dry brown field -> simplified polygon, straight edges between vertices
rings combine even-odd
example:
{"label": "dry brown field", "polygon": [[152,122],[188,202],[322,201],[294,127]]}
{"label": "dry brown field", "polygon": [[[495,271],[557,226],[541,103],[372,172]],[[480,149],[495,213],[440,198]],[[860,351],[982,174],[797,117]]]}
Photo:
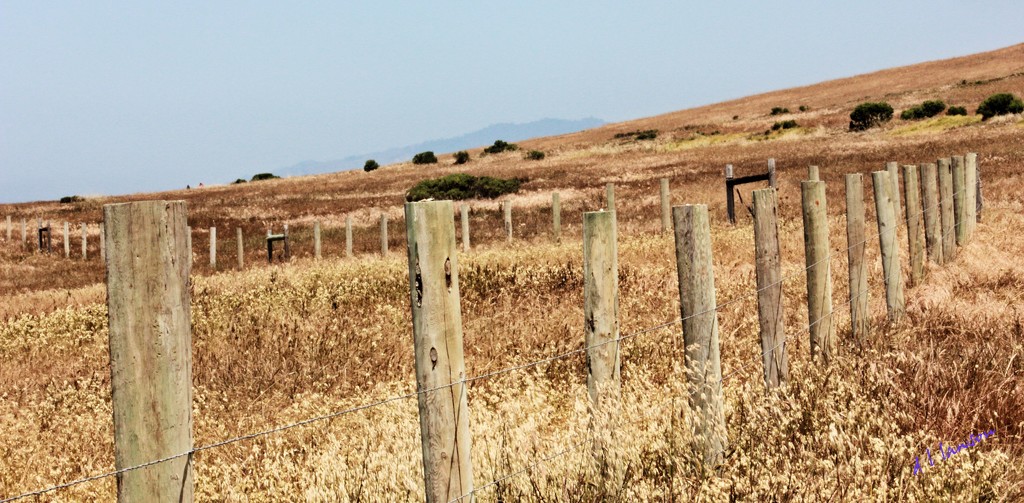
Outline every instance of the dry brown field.
{"label": "dry brown field", "polygon": [[[1024,200],[1024,119],[1018,114],[982,122],[975,115],[892,122],[862,133],[847,132],[848,114],[859,101],[887,100],[898,111],[931,98],[973,109],[996,91],[1024,95],[1024,44],[996,51],[825,82],[519,144],[548,153],[544,161],[525,161],[520,151],[473,158],[467,165],[455,167],[447,154],[434,166],[390,165],[368,174],[358,171],[170,192],[96,198],[73,204],[46,202],[0,205],[0,218],[43,220],[72,222],[72,259],[60,254],[44,255],[21,245],[18,226],[11,241],[0,240],[0,499],[109,470],[114,467],[104,279],[96,238],[103,204],[128,200],[185,199],[194,233],[193,307],[194,431],[196,447],[415,391],[402,203],[406,189],[420,179],[456,172],[529,179],[512,200],[515,241],[505,244],[498,201],[470,200],[474,249],[459,258],[467,372],[472,377],[583,348],[581,213],[603,207],[605,183],[615,183],[618,220],[621,334],[633,334],[680,318],[672,237],[659,233],[658,178],[670,177],[673,203],[710,206],[729,449],[720,470],[703,474],[692,453],[679,323],[622,341],[623,414],[616,434],[623,477],[611,485],[595,470],[589,443],[585,362],[581,354],[472,382],[469,390],[476,497],[482,501],[645,501],[802,500],[1018,501],[1024,498]],[[195,454],[196,492],[201,501],[416,501],[423,497],[417,410],[414,397]],[[952,263],[929,267],[926,280],[906,288],[908,319],[887,323],[870,181],[865,181],[873,337],[863,349],[850,338],[843,176],[880,170],[886,161],[915,164],[977,151],[985,206],[977,232]],[[791,380],[782,390],[766,392],[761,374],[751,218],[740,205],[737,225],[726,222],[722,168],[729,162],[740,176],[763,171],[767,158],[777,159],[786,326]],[[818,165],[828,186],[835,322],[840,328],[840,356],[827,368],[810,363],[799,186],[809,164]],[[926,451],[992,429],[996,435],[914,476],[911,467]],[[267,266],[261,236],[286,222],[292,229],[294,260]],[[113,477],[45,494],[41,501],[113,500]],[[563,241],[550,240],[550,193],[562,194]],[[390,256],[378,257],[377,219],[384,212],[391,218]],[[247,269],[234,271],[234,228],[245,230]],[[216,271],[206,261],[208,227],[217,226],[221,244]],[[322,221],[325,260],[312,260],[312,221]],[[355,221],[355,259],[344,259],[344,216]],[[90,259],[80,260],[79,221],[92,224]],[[657,140],[638,142],[613,138],[616,133],[658,128]],[[801,127],[765,135],[775,120],[795,119]],[[898,236],[907,281],[906,232]],[[775,105],[795,112],[771,117]]]}

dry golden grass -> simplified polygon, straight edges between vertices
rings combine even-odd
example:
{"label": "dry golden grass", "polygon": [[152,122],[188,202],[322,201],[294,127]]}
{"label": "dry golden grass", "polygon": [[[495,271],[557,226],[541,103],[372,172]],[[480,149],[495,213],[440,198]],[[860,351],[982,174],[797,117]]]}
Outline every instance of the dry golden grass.
{"label": "dry golden grass", "polygon": [[[672,240],[658,233],[657,178],[671,176],[674,203],[707,203],[711,208],[717,294],[719,311],[729,453],[720,471],[702,475],[691,452],[679,325],[626,339],[622,344],[623,403],[619,426],[618,480],[605,480],[593,460],[583,358],[578,355],[473,382],[469,389],[475,479],[481,501],[720,500],[1018,500],[1024,497],[1024,387],[1024,326],[1020,310],[1024,303],[1024,201],[1021,197],[1024,133],[1019,117],[947,128],[942,118],[904,135],[901,122],[867,133],[847,134],[843,118],[861,97],[911,103],[934,97],[966,105],[1000,89],[1020,93],[1023,45],[992,53],[836,81],[525,144],[550,152],[543,162],[524,161],[519,152],[476,158],[463,168],[475,174],[530,177],[521,194],[514,195],[516,243],[505,245],[497,201],[471,201],[474,250],[459,260],[467,369],[471,377],[583,347],[580,214],[604,206],[603,183],[615,181],[620,240],[621,327],[623,335],[679,318]],[[353,172],[182,192],[90,200],[75,206],[46,203],[0,206],[0,214],[96,222],[102,202],[155,197],[188,199],[196,253],[193,299],[195,445],[199,446],[415,390],[401,200],[403,191],[419,178],[457,171],[455,167],[396,165],[369,174]],[[113,468],[105,299],[97,248],[88,261],[57,259],[3,243],[0,252],[0,498]],[[908,289],[908,321],[886,325],[877,241],[868,239],[874,339],[863,351],[849,339],[843,174],[879,170],[888,159],[912,164],[969,151],[979,152],[986,206],[975,239],[951,265],[930,267],[926,282]],[[308,500],[399,501],[423,498],[417,406],[410,399],[196,454],[197,493],[200,500]],[[762,170],[767,156],[778,159],[785,309],[791,382],[779,392],[767,393],[761,384],[751,224],[742,208],[738,226],[725,225],[720,167],[732,162],[740,176]],[[809,363],[798,184],[807,164],[818,164],[828,185],[834,302],[841,342],[839,359],[827,369]],[[260,240],[267,227],[291,223],[298,258],[290,265],[266,266]],[[914,477],[911,466],[926,451],[994,428],[997,435]],[[770,106],[811,105],[800,131],[751,140],[771,124]],[[113,478],[49,494],[44,499],[84,501],[113,499]],[[547,202],[556,189],[563,199],[563,244],[550,244]],[[376,257],[376,220],[385,211],[392,220],[390,257]],[[206,263],[206,227],[221,229],[221,269],[213,272]],[[655,127],[666,133],[650,144],[614,141],[613,132]],[[341,259],[345,214],[357,220],[357,260]],[[234,226],[246,229],[249,270],[234,272]],[[310,221],[323,220],[326,261],[312,261]],[[726,140],[673,151],[668,145],[719,137]],[[958,85],[960,80],[1001,79],[977,85]],[[873,222],[873,200],[867,194],[868,222]],[[543,462],[572,444],[580,447]],[[522,471],[493,486],[486,483]]]}

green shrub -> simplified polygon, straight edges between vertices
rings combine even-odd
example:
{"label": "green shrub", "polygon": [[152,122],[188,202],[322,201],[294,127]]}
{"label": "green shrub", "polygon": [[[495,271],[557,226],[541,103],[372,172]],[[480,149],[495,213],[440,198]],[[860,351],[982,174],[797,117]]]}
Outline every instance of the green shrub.
{"label": "green shrub", "polygon": [[251,181],[258,181],[262,180],[277,179],[281,177],[274,175],[271,173],[258,173],[252,177]]}
{"label": "green shrub", "polygon": [[850,115],[849,129],[852,131],[862,131],[891,120],[893,113],[893,109],[888,103],[882,102],[866,102],[858,105]]}
{"label": "green shrub", "polygon": [[805,105],[800,105],[799,107],[799,111],[801,112],[805,112],[809,110],[809,107]]}
{"label": "green shrub", "polygon": [[437,163],[437,159],[435,155],[432,151],[427,151],[416,154],[412,159],[412,163],[417,165],[422,164],[430,164]]}
{"label": "green shrub", "polygon": [[368,159],[364,164],[363,168],[365,172],[370,172],[375,170],[380,167],[377,161],[373,159]]}
{"label": "green shrub", "polygon": [[240,184],[248,182],[245,179],[239,178],[232,182],[232,184]]}
{"label": "green shrub", "polygon": [[982,115],[982,120],[986,120],[994,116],[1024,112],[1024,101],[1010,93],[999,93],[990,96],[984,100],[978,108],[976,113]]}
{"label": "green shrub", "polygon": [[651,129],[647,130],[638,130],[630,132],[618,133],[614,135],[614,139],[627,139],[631,138],[639,141],[655,139],[659,131],[656,129]]}
{"label": "green shrub", "polygon": [[739,119],[739,115],[734,115],[732,118],[734,121]]}
{"label": "green shrub", "polygon": [[790,129],[798,127],[798,123],[794,120],[787,120],[783,121],[774,123],[771,129],[774,131],[781,130]]}
{"label": "green shrub", "polygon": [[475,198],[487,198],[492,199],[502,195],[517,192],[525,179],[505,179],[482,176],[478,177],[469,174],[459,173],[432,179],[422,180],[412,187],[406,194],[406,201],[417,201],[425,199],[446,200],[459,200]]}
{"label": "green shrub", "polygon": [[902,120],[918,120],[933,117],[943,112],[946,108],[946,104],[940,100],[928,100],[919,105],[914,106],[903,111],[900,116]]}
{"label": "green shrub", "polygon": [[83,197],[76,195],[68,196],[61,197],[59,202],[62,204],[67,204],[80,202],[85,201]]}
{"label": "green shrub", "polygon": [[950,106],[947,111],[947,115],[952,116],[960,115],[961,116],[967,116],[967,109],[962,106]]}
{"label": "green shrub", "polygon": [[455,163],[453,164],[459,165],[467,163],[470,159],[470,154],[466,151],[459,151],[454,154]]}
{"label": "green shrub", "polygon": [[790,113],[789,109],[788,108],[780,107],[772,107],[770,115],[773,115],[771,116],[786,114]]}
{"label": "green shrub", "polygon": [[535,150],[531,150],[526,154],[525,158],[529,160],[541,160],[545,158],[545,153],[541,151]]}
{"label": "green shrub", "polygon": [[496,140],[493,145],[484,149],[484,153],[493,154],[509,151],[515,151],[519,149],[518,145],[512,143],[508,143],[502,140]]}

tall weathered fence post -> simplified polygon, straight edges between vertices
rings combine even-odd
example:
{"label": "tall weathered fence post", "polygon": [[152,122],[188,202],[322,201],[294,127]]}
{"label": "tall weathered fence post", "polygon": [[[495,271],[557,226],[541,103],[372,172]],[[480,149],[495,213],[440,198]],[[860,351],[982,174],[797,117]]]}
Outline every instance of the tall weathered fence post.
{"label": "tall weathered fence post", "polygon": [[900,210],[901,206],[900,202],[899,177],[899,171],[898,162],[891,161],[886,163],[886,170],[889,174],[889,181],[891,185],[891,189],[893,209],[893,214],[896,221],[900,221]]}
{"label": "tall weathered fence post", "polygon": [[667,233],[671,231],[671,206],[669,184],[669,178],[660,178],[660,193],[661,215],[661,233]]}
{"label": "tall weathered fence post", "polygon": [[381,214],[380,221],[380,234],[381,256],[388,256],[388,218],[387,214]]}
{"label": "tall weathered fence post", "polygon": [[894,321],[902,319],[905,309],[900,260],[897,246],[896,223],[891,196],[892,185],[887,171],[877,171],[872,173],[872,179],[874,192],[879,239],[885,286],[888,317]]}
{"label": "tall weathered fence post", "polygon": [[463,251],[468,253],[471,247],[470,240],[469,213],[469,206],[464,203],[460,205],[462,242]]}
{"label": "tall weathered fence post", "polygon": [[966,217],[966,194],[964,156],[952,156],[952,179],[955,241],[957,246],[963,246],[966,242],[966,234],[967,230]]}
{"label": "tall weathered fence post", "polygon": [[923,223],[922,219],[918,167],[913,165],[905,165],[903,168],[905,212],[907,226],[908,246],[911,270],[911,284],[915,286],[923,282],[925,270],[924,265],[925,260]]}
{"label": "tall weathered fence post", "polygon": [[560,196],[558,192],[552,193],[552,209],[553,231],[553,238],[556,243],[560,243],[561,229],[561,219],[560,200]]}
{"label": "tall weathered fence post", "polygon": [[87,259],[87,225],[84,221],[81,225],[81,237],[82,235],[81,243],[81,247],[82,259],[85,260]]}
{"label": "tall weathered fence post", "polygon": [[977,153],[967,153],[965,157],[965,177],[966,239],[970,241],[976,228],[977,218]]}
{"label": "tall weathered fence post", "polygon": [[615,188],[613,183],[609,182],[610,183],[606,183],[606,199],[607,211],[615,212]]}
{"label": "tall weathered fence post", "polygon": [[954,260],[956,256],[955,227],[953,204],[953,178],[950,158],[942,158],[937,161],[940,197],[940,212],[943,255],[944,262],[948,263]]}
{"label": "tall weathered fence post", "polygon": [[808,321],[810,337],[810,348],[812,359],[828,365],[835,353],[836,345],[835,327],[832,319],[833,309],[832,302],[831,265],[826,194],[826,186],[824,181],[801,181],[801,187],[805,250],[807,289]]}
{"label": "tall weathered fence post", "polygon": [[313,232],[314,236],[314,258],[317,260],[321,259],[321,238],[320,221],[318,220],[314,222]]}
{"label": "tall weathered fence post", "polygon": [[511,242],[513,233],[511,208],[512,209],[510,200],[503,201],[504,221],[504,225],[506,233],[507,238],[507,242]]}
{"label": "tall weathered fence post", "polygon": [[473,482],[470,448],[469,412],[467,402],[457,256],[453,225],[453,209],[451,201],[427,201],[405,203],[408,250],[408,262],[417,385],[426,499],[428,503],[449,501],[473,493]]}
{"label": "tall weathered fence post", "polygon": [[860,346],[864,347],[870,335],[869,295],[865,254],[866,244],[865,229],[866,225],[863,188],[863,176],[859,173],[847,174],[845,178],[846,200],[849,283],[849,293],[851,317],[851,331]]}
{"label": "tall weathered fence post", "polygon": [[976,227],[977,222],[980,222],[982,218],[983,203],[982,188],[982,178],[981,169],[977,162],[977,153],[969,153],[967,158],[973,159],[972,163],[974,167],[975,174],[974,178],[975,188],[975,219],[974,226]]}
{"label": "tall weathered fence post", "polygon": [[782,302],[782,279],[777,217],[777,194],[774,188],[753,190],[753,208],[756,270],[756,281],[758,293],[758,311],[765,385],[770,389],[777,387],[788,379],[788,362],[786,354],[784,324]]}
{"label": "tall weathered fence post", "polygon": [[[145,201],[104,206],[104,228],[111,239],[107,256],[107,279],[110,365],[114,430],[115,468],[121,469],[180,454],[190,453],[193,447],[192,427],[192,373],[189,274],[185,202]],[[118,501],[169,501],[190,502],[193,498],[193,473],[191,454],[116,475]]]}
{"label": "tall weathered fence post", "polygon": [[351,215],[347,215],[345,221],[345,236],[346,242],[345,247],[346,253],[346,257],[351,258],[353,255],[353,245],[352,222]]}
{"label": "tall weathered fence post", "polygon": [[209,247],[210,265],[212,268],[216,268],[216,254],[217,248],[216,241],[217,237],[216,232],[216,227],[211,226],[209,232]]}
{"label": "tall weathered fence post", "polygon": [[65,254],[65,258],[68,259],[70,258],[70,226],[69,222],[65,221],[63,228],[63,242]]}
{"label": "tall weathered fence post", "polygon": [[940,265],[944,263],[942,252],[942,229],[941,224],[938,182],[938,171],[935,163],[922,163],[920,166],[923,190],[923,199],[922,203],[925,226],[925,237],[927,254],[932,262]]}
{"label": "tall weathered fence post", "polygon": [[244,268],[244,248],[243,231],[241,227],[236,227],[236,245],[237,249],[236,253],[237,257],[237,266],[240,271]]}
{"label": "tall weathered fence post", "polygon": [[722,461],[727,442],[724,414],[717,314],[708,210],[706,205],[686,205],[673,207],[673,214],[679,291],[685,350],[685,364],[688,381],[690,410],[694,417],[696,447],[701,454],[705,467],[713,467]]}
{"label": "tall weathered fence post", "polygon": [[602,481],[609,479],[617,484],[618,467],[610,455],[616,443],[616,426],[621,397],[619,326],[618,319],[618,276],[615,213],[610,211],[584,212],[583,219],[584,304],[584,326],[587,370],[587,385],[592,407],[592,419],[595,459]]}

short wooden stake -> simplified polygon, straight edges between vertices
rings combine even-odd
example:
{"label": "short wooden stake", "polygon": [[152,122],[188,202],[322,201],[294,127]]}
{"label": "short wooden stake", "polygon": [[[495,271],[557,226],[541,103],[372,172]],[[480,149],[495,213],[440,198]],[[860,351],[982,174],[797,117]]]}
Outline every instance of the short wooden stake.
{"label": "short wooden stake", "polygon": [[558,192],[552,193],[552,209],[553,231],[553,238],[556,243],[560,243],[561,231],[561,221],[560,200],[560,196]]}
{"label": "short wooden stake", "polygon": [[70,258],[70,226],[69,222],[65,221],[63,228],[63,242],[65,254],[65,258],[68,259]]}
{"label": "short wooden stake", "polygon": [[614,184],[610,182],[606,184],[606,197],[607,211],[615,211],[615,189]]}
{"label": "short wooden stake", "polygon": [[321,259],[321,241],[320,222],[315,220],[313,229],[314,239],[314,257],[317,261]]}
{"label": "short wooden stake", "polygon": [[[109,345],[114,432],[115,468],[121,469],[192,451],[192,372],[189,277],[185,202],[145,201],[104,206],[104,229],[111,239],[107,262]],[[117,475],[117,501],[168,501],[189,502],[193,500],[193,471],[190,454]]]}
{"label": "short wooden stake", "polygon": [[583,228],[585,345],[587,349],[588,391],[595,409],[616,405],[620,391],[620,364],[619,351],[617,242],[614,221],[615,213],[607,211],[584,212]]}
{"label": "short wooden stake", "polygon": [[872,173],[872,179],[874,192],[879,239],[886,294],[886,303],[889,320],[896,321],[902,319],[905,311],[905,303],[902,284],[901,265],[898,251],[896,229],[897,225],[890,193],[892,189],[888,171],[877,171]]}
{"label": "short wooden stake", "polygon": [[469,206],[464,203],[460,205],[461,227],[462,240],[463,252],[469,252],[471,245],[470,238],[469,215]]}
{"label": "short wooden stake", "polygon": [[380,232],[381,256],[388,256],[388,218],[387,214],[382,214],[380,218]]}
{"label": "short wooden stake", "polygon": [[966,234],[967,230],[966,217],[966,181],[964,156],[952,156],[952,179],[955,241],[957,246],[963,246],[966,242]]}
{"label": "short wooden stake", "polygon": [[889,174],[889,179],[891,186],[892,201],[894,218],[899,221],[901,217],[900,190],[899,189],[899,170],[898,163],[890,161],[886,163],[886,170]]}
{"label": "short wooden stake", "polygon": [[869,294],[865,256],[866,242],[866,224],[862,175],[858,173],[845,175],[847,230],[847,246],[849,277],[849,292],[851,319],[851,333],[861,347],[865,346],[870,336]]}
{"label": "short wooden stake", "polygon": [[940,265],[944,263],[942,252],[942,228],[941,223],[938,182],[938,171],[935,163],[922,163],[920,167],[923,190],[923,199],[922,203],[925,228],[925,238],[927,254],[932,262]]}
{"label": "short wooden stake", "polygon": [[353,243],[352,224],[352,220],[351,216],[346,216],[345,223],[345,230],[346,242],[345,247],[346,253],[346,257],[351,258],[353,255]]}
{"label": "short wooden stake", "polygon": [[976,229],[977,219],[977,153],[968,153],[965,157],[965,204],[966,238],[969,243]]}
{"label": "short wooden stake", "polygon": [[87,259],[87,224],[83,222],[81,225],[81,237],[82,235],[81,244],[81,249],[82,259],[85,260]]}
{"label": "short wooden stake", "polygon": [[728,163],[725,167],[727,214],[730,223],[735,224],[735,192],[731,183],[728,183],[735,178],[734,171],[734,166]]}
{"label": "short wooden stake", "polygon": [[956,258],[956,249],[955,234],[953,177],[950,158],[941,158],[937,162],[939,184],[941,229],[943,248],[943,259],[946,264],[952,261]]}
{"label": "short wooden stake", "polygon": [[507,200],[503,202],[504,218],[504,224],[507,238],[507,242],[511,243],[512,239],[513,231],[512,224],[511,201]]}
{"label": "short wooden stake", "polygon": [[237,249],[236,253],[237,257],[237,266],[240,271],[244,268],[244,250],[243,231],[241,227],[237,227],[236,230],[236,243]]}
{"label": "short wooden stake", "polygon": [[831,272],[831,263],[825,181],[802,181],[801,187],[804,233],[807,288],[808,323],[810,338],[810,350],[812,358],[826,365],[830,363],[835,353],[837,344],[833,319]]}
{"label": "short wooden stake", "polygon": [[707,205],[687,205],[673,207],[673,215],[681,314],[685,349],[684,357],[689,389],[689,406],[694,418],[696,447],[702,458],[705,468],[711,468],[721,463],[727,442],[722,393],[722,377],[720,361],[719,340],[709,219]]}
{"label": "short wooden stake", "polygon": [[216,268],[216,253],[217,249],[216,242],[216,227],[210,227],[209,234],[209,247],[210,265],[212,268]]}
{"label": "short wooden stake", "polygon": [[283,232],[284,238],[283,242],[284,256],[284,261],[286,262],[290,261],[291,256],[290,253],[290,249],[289,228],[286,222],[283,226]]}
{"label": "short wooden stake", "polygon": [[808,181],[820,181],[820,171],[818,166],[814,165],[808,165]]}
{"label": "short wooden stake", "polygon": [[427,503],[451,501],[473,492],[469,415],[463,346],[458,268],[453,221],[452,201],[426,201],[405,203],[409,276],[417,385],[423,462],[426,499]]}
{"label": "short wooden stake", "polygon": [[661,229],[662,233],[667,233],[671,231],[671,201],[669,183],[669,178],[660,178],[660,192],[661,214]]}
{"label": "short wooden stake", "polygon": [[756,282],[758,294],[758,313],[765,384],[768,389],[776,388],[788,380],[788,362],[786,354],[782,293],[783,283],[781,267],[777,217],[777,192],[773,187],[753,191],[753,206],[756,276]]}
{"label": "short wooden stake", "polygon": [[908,246],[911,270],[911,285],[915,286],[923,283],[925,271],[924,264],[925,260],[924,241],[924,227],[920,197],[919,177],[917,165],[904,165],[903,169],[905,212],[907,226]]}

